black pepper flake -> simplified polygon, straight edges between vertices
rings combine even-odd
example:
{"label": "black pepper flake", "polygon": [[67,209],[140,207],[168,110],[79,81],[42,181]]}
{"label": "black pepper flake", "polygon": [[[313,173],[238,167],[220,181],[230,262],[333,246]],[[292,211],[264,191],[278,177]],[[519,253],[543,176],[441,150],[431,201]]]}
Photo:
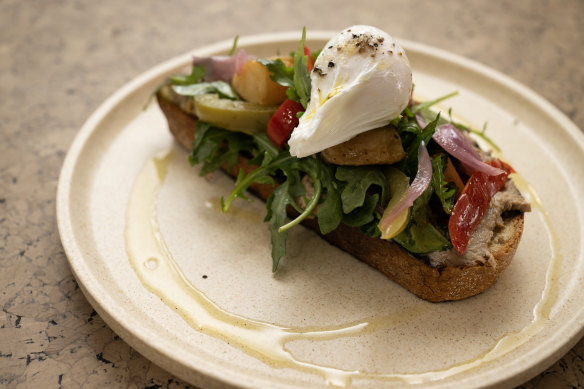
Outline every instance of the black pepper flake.
{"label": "black pepper flake", "polygon": [[204,279],[207,279],[209,277],[206,275],[202,275],[203,280]]}
{"label": "black pepper flake", "polygon": [[373,45],[374,47],[378,47],[378,43],[374,43]]}
{"label": "black pepper flake", "polygon": [[359,36],[356,34],[352,34],[352,38],[355,39],[357,39]]}
{"label": "black pepper flake", "polygon": [[389,54],[393,54],[393,51],[391,50],[388,51]]}
{"label": "black pepper flake", "polygon": [[384,41],[384,37],[378,37],[377,40],[380,44],[381,43]]}
{"label": "black pepper flake", "polygon": [[395,47],[395,43],[392,43],[392,47]]}
{"label": "black pepper flake", "polygon": [[313,69],[313,72],[317,73],[321,77],[326,75],[328,73],[324,72],[321,68],[315,66]]}
{"label": "black pepper flake", "polygon": [[334,67],[335,65],[333,61],[329,61],[328,66],[330,68]]}
{"label": "black pepper flake", "polygon": [[332,45],[328,47],[328,49],[332,49],[334,47]]}

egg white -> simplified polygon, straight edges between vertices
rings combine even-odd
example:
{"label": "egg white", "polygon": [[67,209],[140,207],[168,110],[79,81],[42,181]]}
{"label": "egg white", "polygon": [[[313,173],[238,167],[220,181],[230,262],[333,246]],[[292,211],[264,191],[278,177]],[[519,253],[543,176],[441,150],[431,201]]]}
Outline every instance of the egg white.
{"label": "egg white", "polygon": [[409,102],[412,85],[411,69],[406,54],[399,44],[388,34],[374,27],[360,25],[350,27],[344,30],[328,42],[317,58],[311,76],[311,98],[305,113],[292,133],[289,141],[290,153],[297,157],[305,157],[346,141],[363,132],[386,125],[401,113]]}

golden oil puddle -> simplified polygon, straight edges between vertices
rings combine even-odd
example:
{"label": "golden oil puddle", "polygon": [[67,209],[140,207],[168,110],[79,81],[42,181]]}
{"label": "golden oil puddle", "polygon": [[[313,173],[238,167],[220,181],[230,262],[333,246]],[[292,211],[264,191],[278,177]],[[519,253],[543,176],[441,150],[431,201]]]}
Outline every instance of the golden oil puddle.
{"label": "golden oil puddle", "polygon": [[[172,153],[164,152],[148,160],[134,183],[127,208],[125,237],[128,256],[132,266],[144,286],[180,315],[192,328],[224,341],[274,368],[290,368],[322,376],[328,384],[338,386],[349,386],[353,379],[395,380],[410,383],[424,383],[443,379],[472,369],[503,356],[526,342],[543,327],[557,298],[558,278],[561,259],[558,240],[547,213],[533,189],[519,177],[513,178],[518,186],[526,195],[541,217],[547,228],[553,256],[547,272],[546,284],[541,297],[534,310],[532,322],[519,332],[506,334],[495,343],[492,348],[476,358],[439,370],[417,373],[393,373],[389,374],[360,371],[351,371],[299,360],[286,347],[286,343],[297,340],[328,340],[356,336],[390,328],[412,321],[428,312],[432,305],[422,301],[418,304],[388,316],[372,317],[335,326],[300,328],[287,327],[247,318],[228,312],[217,305],[188,281],[170,254],[159,228],[157,217],[157,196],[165,178]],[[218,207],[217,200],[210,200],[207,207],[214,208]],[[257,218],[242,211],[242,218]]]}

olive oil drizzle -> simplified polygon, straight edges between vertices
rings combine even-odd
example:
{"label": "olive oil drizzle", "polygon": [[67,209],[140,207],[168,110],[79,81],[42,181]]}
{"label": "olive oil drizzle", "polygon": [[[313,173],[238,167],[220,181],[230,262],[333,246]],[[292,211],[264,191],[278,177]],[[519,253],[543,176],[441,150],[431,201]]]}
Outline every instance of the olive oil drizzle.
{"label": "olive oil drizzle", "polygon": [[322,376],[328,384],[336,386],[348,386],[355,379],[397,380],[409,383],[422,383],[443,379],[479,366],[502,356],[523,344],[543,327],[557,298],[557,280],[561,258],[558,241],[548,215],[535,192],[525,181],[515,178],[521,190],[527,191],[532,202],[546,224],[552,246],[553,259],[547,272],[547,282],[541,298],[535,308],[533,321],[519,332],[506,334],[489,350],[476,358],[445,369],[418,373],[391,374],[350,371],[299,360],[285,347],[288,342],[296,340],[328,340],[356,336],[405,324],[429,312],[433,305],[424,302],[391,315],[380,317],[372,317],[335,326],[292,328],[246,318],[226,311],[212,301],[186,278],[174,260],[162,236],[157,219],[157,196],[166,176],[168,165],[172,158],[172,151],[160,153],[149,159],[135,180],[127,207],[125,236],[127,253],[132,266],[145,288],[157,296],[169,307],[174,310],[192,327],[201,332],[229,343],[255,358],[274,368],[290,368]]}

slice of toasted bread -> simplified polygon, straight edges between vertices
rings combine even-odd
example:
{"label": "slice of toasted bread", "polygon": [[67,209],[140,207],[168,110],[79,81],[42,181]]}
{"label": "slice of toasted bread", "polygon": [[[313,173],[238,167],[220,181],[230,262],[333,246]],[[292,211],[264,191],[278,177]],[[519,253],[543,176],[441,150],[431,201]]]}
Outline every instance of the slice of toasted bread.
{"label": "slice of toasted bread", "polygon": [[[414,257],[398,245],[390,241],[370,237],[363,234],[357,229],[342,224],[335,230],[323,236],[327,241],[380,271],[389,278],[423,299],[432,302],[459,300],[478,294],[490,287],[509,264],[516,250],[522,234],[524,222],[523,213],[514,213],[504,219],[504,227],[496,231],[496,235],[489,247],[494,259],[483,264],[475,265],[433,267],[427,264],[423,259]],[[196,117],[183,111],[179,106],[158,93],[157,100],[168,122],[169,128],[176,140],[188,150],[192,147],[196,126]],[[265,201],[274,189],[271,185],[254,184],[249,189]],[[247,159],[241,156],[236,165],[227,173],[235,177],[241,167],[246,173],[253,170],[254,166],[248,164]],[[316,219],[304,219],[303,224],[320,234]]]}

